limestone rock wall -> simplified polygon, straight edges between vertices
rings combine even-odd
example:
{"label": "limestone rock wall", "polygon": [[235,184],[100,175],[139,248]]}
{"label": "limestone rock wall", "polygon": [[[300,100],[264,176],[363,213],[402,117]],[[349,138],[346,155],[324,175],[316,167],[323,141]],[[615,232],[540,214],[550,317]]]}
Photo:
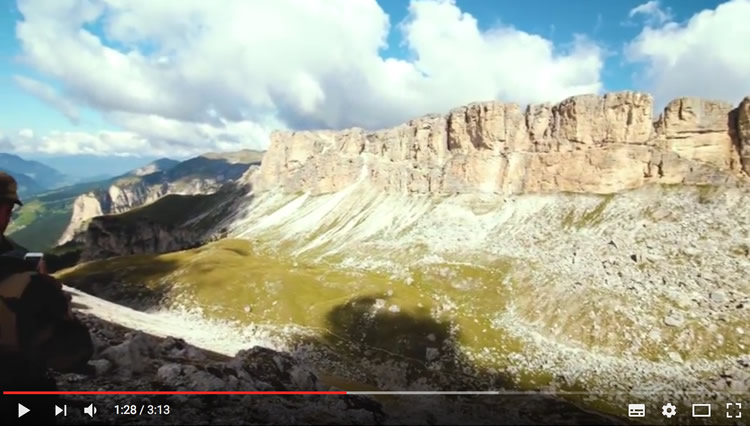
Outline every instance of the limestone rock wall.
{"label": "limestone rock wall", "polygon": [[428,115],[392,128],[371,132],[356,128],[338,131],[275,132],[259,171],[252,176],[256,191],[280,187],[286,191],[335,192],[362,178],[382,191],[408,193],[452,193],[479,192],[514,193],[563,191],[605,193],[638,187],[651,182],[697,184],[716,184],[743,177],[750,171],[750,97],[737,108],[727,103],[691,98],[673,100],[656,120],[652,117],[653,98],[647,93],[619,92],[602,96],[586,95],[571,97],[557,104],[532,105],[525,107],[497,102],[476,103],[457,108],[444,115]]}
{"label": "limestone rock wall", "polygon": [[222,182],[195,179],[193,182],[175,184],[168,182],[160,182],[152,184],[146,181],[137,181],[131,184],[113,184],[105,190],[94,191],[81,195],[74,201],[71,219],[68,226],[58,241],[58,244],[64,244],[72,240],[79,234],[84,231],[92,218],[103,215],[122,213],[153,202],[168,194],[186,194],[184,195],[211,193],[217,191]]}
{"label": "limestone rock wall", "polygon": [[750,96],[743,99],[737,111],[737,137],[739,141],[739,147],[740,159],[745,173],[750,175]]}
{"label": "limestone rock wall", "polygon": [[200,231],[187,227],[170,227],[147,220],[140,220],[133,222],[118,220],[116,216],[100,216],[91,220],[83,233],[78,238],[82,244],[81,260],[85,261],[125,255],[163,253],[185,249],[195,246],[201,235]]}

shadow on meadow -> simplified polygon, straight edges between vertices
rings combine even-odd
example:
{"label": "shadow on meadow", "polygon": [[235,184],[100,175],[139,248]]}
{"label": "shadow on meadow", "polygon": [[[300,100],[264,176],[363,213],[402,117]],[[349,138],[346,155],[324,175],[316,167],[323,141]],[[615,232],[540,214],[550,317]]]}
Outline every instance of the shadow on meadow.
{"label": "shadow on meadow", "polygon": [[[412,311],[391,311],[384,308],[388,296],[375,294],[357,297],[332,308],[326,316],[327,330],[317,338],[307,338],[302,345],[306,347],[322,348],[327,360],[334,360],[353,373],[349,378],[332,385],[348,390],[433,391],[519,391],[507,373],[482,366],[471,360],[460,347],[460,332],[456,331],[450,322],[436,320],[427,309]],[[453,404],[466,412],[466,418],[461,414],[451,421],[467,424],[530,421],[546,424],[613,424],[622,420],[585,411],[556,396],[541,393],[520,395],[450,395],[446,396],[400,395],[396,397],[400,406],[413,411],[415,421],[438,424],[446,422],[418,407],[427,407],[439,397],[446,404]],[[350,380],[357,375],[360,379]]]}

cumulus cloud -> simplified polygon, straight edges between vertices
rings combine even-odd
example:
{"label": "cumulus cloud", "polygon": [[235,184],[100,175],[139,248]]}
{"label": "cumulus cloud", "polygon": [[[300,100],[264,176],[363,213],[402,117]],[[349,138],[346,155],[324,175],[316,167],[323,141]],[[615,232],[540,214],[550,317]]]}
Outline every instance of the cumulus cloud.
{"label": "cumulus cloud", "polygon": [[27,129],[21,129],[18,133],[19,137],[27,139],[32,139],[34,136],[34,131],[31,129],[25,128]]}
{"label": "cumulus cloud", "polygon": [[637,6],[629,11],[629,17],[632,18],[640,16],[646,19],[646,23],[649,25],[660,25],[672,20],[672,14],[670,8],[662,9],[658,0],[652,0]]}
{"label": "cumulus cloud", "polygon": [[[222,151],[231,150],[252,149],[261,150],[265,148],[264,142],[269,138],[269,128],[250,121],[243,121],[233,122],[221,119],[215,124],[195,122],[188,122],[165,118],[157,115],[149,115],[114,112],[108,115],[109,120],[149,140],[156,141],[163,141],[167,144],[185,150],[189,150],[197,146],[202,146],[207,141],[211,141],[212,147]],[[273,120],[269,119],[263,121],[269,123]]]}
{"label": "cumulus cloud", "polygon": [[[15,30],[22,46],[22,61],[57,81],[71,101],[98,111],[129,134],[148,141],[141,149],[149,150],[149,146],[170,146],[197,151],[266,144],[270,129],[340,128],[354,126],[373,128],[389,126],[426,113],[441,112],[470,101],[497,99],[522,103],[557,101],[575,94],[600,92],[603,52],[596,44],[580,35],[564,46],[506,25],[480,30],[474,17],[461,11],[453,0],[412,0],[406,20],[396,26],[374,0],[285,0],[265,1],[223,0],[220,7],[203,0],[172,2],[145,0],[56,0],[52,2],[18,0],[23,19]],[[389,31],[400,31],[413,60],[382,57]],[[97,144],[85,142],[86,150]]]}
{"label": "cumulus cloud", "polygon": [[26,91],[47,103],[59,111],[64,115],[72,122],[77,124],[80,118],[80,114],[78,109],[75,104],[60,94],[52,87],[40,81],[18,75],[12,76],[17,85]]}
{"label": "cumulus cloud", "polygon": [[247,122],[229,123],[223,128],[200,123],[191,123],[181,122],[156,116],[133,115],[118,113],[117,117],[111,117],[112,121],[135,131],[104,131],[96,132],[74,131],[54,131],[39,135],[31,129],[22,129],[12,135],[0,135],[0,150],[12,152],[57,155],[75,155],[80,154],[105,156],[120,155],[146,155],[178,158],[190,156],[208,151],[236,151],[244,149],[252,149],[261,150],[265,148],[260,141],[268,140],[267,130],[253,123]]}
{"label": "cumulus cloud", "polygon": [[672,99],[683,96],[696,96],[737,102],[750,93],[750,59],[746,42],[750,39],[750,0],[732,0],[712,10],[702,10],[683,23],[669,22],[657,27],[646,27],[625,49],[626,56],[630,61],[643,63],[646,67],[639,84],[654,94],[658,106],[662,106]]}
{"label": "cumulus cloud", "polygon": [[38,135],[22,132],[12,135],[0,136],[0,150],[23,154],[29,153],[38,154],[65,155],[85,154],[102,156],[113,155],[150,155],[178,157],[192,155],[194,150],[182,148],[156,140],[151,140],[132,132],[122,131],[80,132],[62,131],[53,131],[42,135]]}

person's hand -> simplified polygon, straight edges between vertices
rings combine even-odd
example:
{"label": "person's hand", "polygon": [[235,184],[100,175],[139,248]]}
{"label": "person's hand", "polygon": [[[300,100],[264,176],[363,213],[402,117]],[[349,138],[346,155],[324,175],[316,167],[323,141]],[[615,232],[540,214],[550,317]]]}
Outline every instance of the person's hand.
{"label": "person's hand", "polygon": [[48,272],[45,260],[43,257],[38,263],[37,266],[37,272],[39,272],[41,274],[48,274]]}
{"label": "person's hand", "polygon": [[63,287],[61,282],[52,276],[51,276],[47,274],[42,274],[36,279],[38,279],[42,282],[44,282],[52,286],[58,290],[62,290]]}

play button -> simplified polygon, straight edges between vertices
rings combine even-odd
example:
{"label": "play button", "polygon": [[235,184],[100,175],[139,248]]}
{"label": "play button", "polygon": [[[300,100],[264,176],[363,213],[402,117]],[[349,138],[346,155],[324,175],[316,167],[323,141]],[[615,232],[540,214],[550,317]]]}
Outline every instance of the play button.
{"label": "play button", "polygon": [[26,407],[19,403],[18,406],[18,416],[19,418],[28,413],[30,410]]}

